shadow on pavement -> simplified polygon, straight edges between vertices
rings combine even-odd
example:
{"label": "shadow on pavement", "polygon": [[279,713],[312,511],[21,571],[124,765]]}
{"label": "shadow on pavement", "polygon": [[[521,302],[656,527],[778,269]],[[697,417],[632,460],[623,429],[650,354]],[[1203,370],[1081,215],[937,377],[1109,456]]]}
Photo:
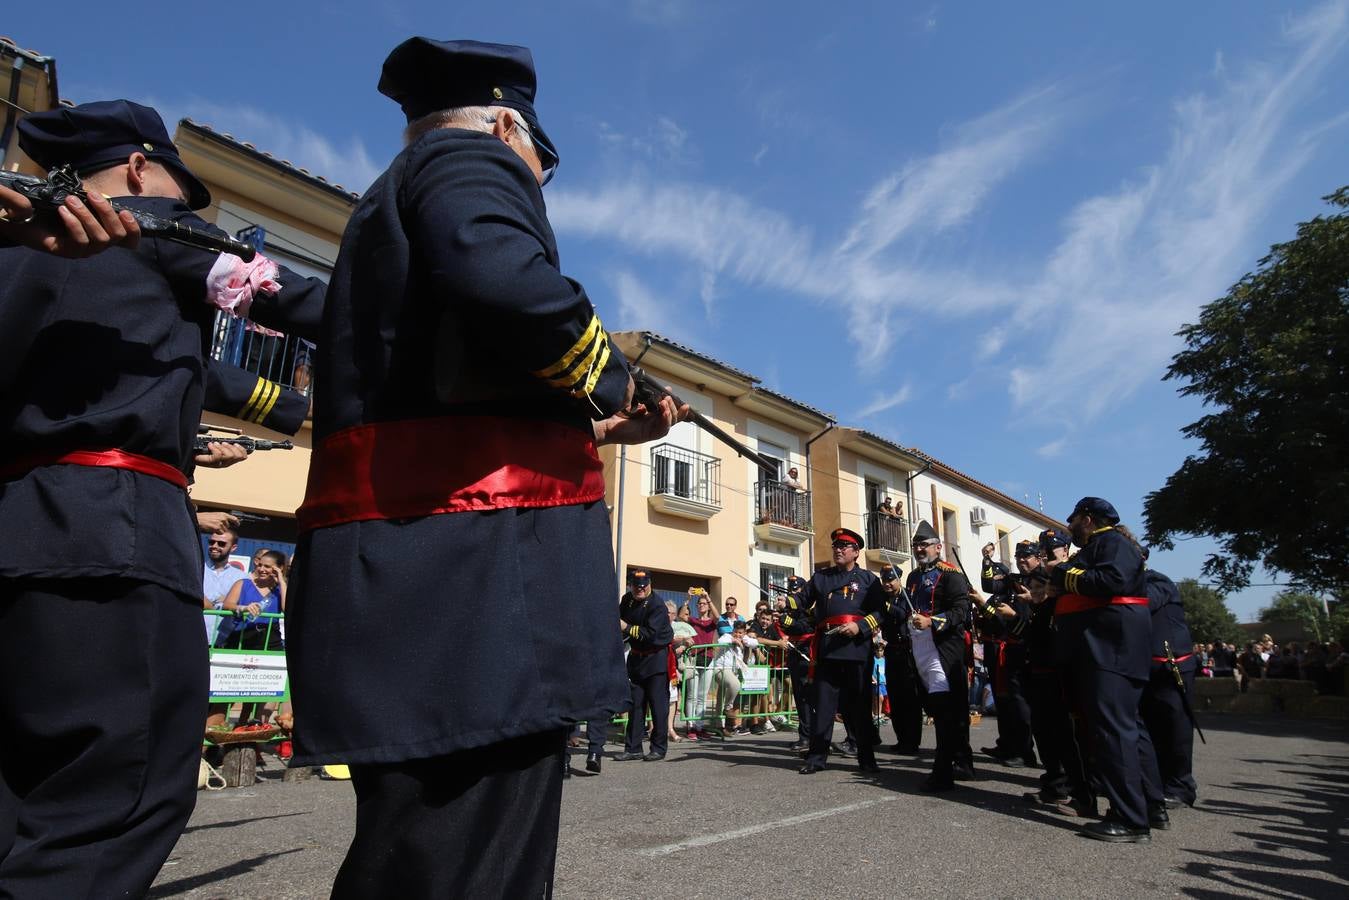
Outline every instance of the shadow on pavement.
{"label": "shadow on pavement", "polygon": [[302,851],[299,847],[238,860],[213,870],[173,881],[155,885],[147,896],[152,898],[177,896],[226,879],[246,874],[261,867],[269,860]]}

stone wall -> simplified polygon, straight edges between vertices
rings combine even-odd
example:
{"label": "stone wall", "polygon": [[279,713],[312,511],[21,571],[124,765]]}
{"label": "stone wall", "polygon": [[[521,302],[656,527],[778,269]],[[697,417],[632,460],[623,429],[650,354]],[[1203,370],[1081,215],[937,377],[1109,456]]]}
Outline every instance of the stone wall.
{"label": "stone wall", "polygon": [[1318,696],[1312,682],[1281,679],[1255,679],[1246,693],[1241,693],[1238,682],[1233,678],[1200,678],[1196,679],[1194,705],[1196,712],[1284,715],[1297,718],[1325,718],[1349,720],[1349,696]]}

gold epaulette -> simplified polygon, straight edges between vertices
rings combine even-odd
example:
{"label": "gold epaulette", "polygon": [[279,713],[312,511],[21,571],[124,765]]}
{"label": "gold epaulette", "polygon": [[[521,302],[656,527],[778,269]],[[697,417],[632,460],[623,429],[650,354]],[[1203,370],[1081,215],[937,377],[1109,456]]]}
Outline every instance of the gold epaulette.
{"label": "gold epaulette", "polygon": [[956,566],[944,560],[938,560],[937,567],[945,571],[954,572],[959,570]]}

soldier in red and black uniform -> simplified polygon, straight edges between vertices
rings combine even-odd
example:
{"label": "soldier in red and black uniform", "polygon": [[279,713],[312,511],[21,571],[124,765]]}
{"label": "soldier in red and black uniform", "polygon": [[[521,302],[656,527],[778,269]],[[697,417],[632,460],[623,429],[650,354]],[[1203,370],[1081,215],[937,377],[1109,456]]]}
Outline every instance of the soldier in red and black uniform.
{"label": "soldier in red and black uniform", "polygon": [[629,692],[614,614],[614,564],[598,444],[647,440],[665,434],[677,415],[669,396],[652,409],[630,409],[633,381],[582,286],[563,275],[542,192],[558,158],[534,110],[536,77],[528,48],[413,37],[386,59],[379,89],[401,105],[408,119],[407,144],[357,205],[345,233],[329,290],[315,378],[314,448],[288,605],[288,654],[297,719],[296,758],[301,764],[348,763],[358,800],[355,835],[333,896],[544,896],[552,889],[566,732],[575,721],[596,720],[623,708]]}
{"label": "soldier in red and black uniform", "polygon": [[1159,792],[1155,798],[1147,796],[1155,787],[1145,790],[1144,766],[1151,764],[1152,749],[1139,715],[1139,702],[1149,674],[1151,639],[1145,571],[1141,552],[1133,541],[1115,529],[1120,519],[1113,506],[1102,498],[1086,497],[1079,501],[1067,521],[1075,544],[1082,548],[1072,559],[1050,567],[1050,590],[1056,595],[1054,613],[1056,656],[1080,714],[1084,717],[1089,743],[1089,765],[1111,805],[1105,820],[1084,826],[1086,836],[1113,842],[1145,842],[1150,840],[1150,818],[1163,825],[1167,814]]}
{"label": "soldier in red and black uniform", "polygon": [[[1151,621],[1152,647],[1151,667],[1148,683],[1144,690],[1140,710],[1155,752],[1166,809],[1195,805],[1197,785],[1193,775],[1194,715],[1190,699],[1193,695],[1197,661],[1193,654],[1193,643],[1179,589],[1167,575],[1149,568],[1145,574]],[[1144,547],[1145,562],[1148,554]]]}
{"label": "soldier in red and black uniform", "polygon": [[831,534],[834,565],[816,573],[808,582],[803,602],[816,624],[812,655],[812,684],[815,701],[815,721],[808,755],[799,773],[812,774],[823,770],[830,751],[835,713],[839,711],[857,739],[858,767],[865,772],[879,771],[874,756],[873,727],[871,720],[871,635],[882,627],[888,600],[876,576],[855,564],[864,545],[862,536],[848,529],[837,528]]}
{"label": "soldier in red and black uniform", "polygon": [[932,716],[937,743],[934,767],[923,788],[927,792],[939,792],[954,789],[954,781],[974,778],[972,753],[969,743],[968,682],[965,654],[965,638],[970,622],[970,584],[958,568],[941,559],[942,543],[929,523],[922,521],[914,531],[911,549],[916,566],[907,577],[906,590],[910,602],[909,623],[912,654],[928,712]]}
{"label": "soldier in red and black uniform", "polygon": [[923,721],[923,706],[922,687],[915,668],[909,622],[911,613],[898,571],[892,565],[884,565],[879,576],[883,588],[890,596],[890,612],[883,626],[885,673],[888,700],[890,705],[890,717],[896,740],[890,749],[903,755],[916,755],[921,745]]}
{"label": "soldier in red and black uniform", "polygon": [[808,750],[814,723],[814,701],[809,685],[809,651],[814,631],[814,624],[809,613],[803,606],[806,581],[799,576],[793,575],[787,579],[786,592],[777,602],[779,614],[778,625],[790,644],[786,651],[786,665],[790,678],[794,704],[798,719],[798,740],[791,745],[791,751],[800,753]]}
{"label": "soldier in red and black uniform", "polygon": [[980,749],[1007,767],[1037,766],[1030,719],[1031,715],[1024,685],[1026,649],[1023,636],[1029,620],[1029,606],[1013,594],[1008,583],[1009,567],[991,558],[995,547],[991,542],[983,548],[984,558],[981,573],[981,587],[991,595],[985,600],[976,599],[974,606],[978,630],[984,639],[984,657],[996,703],[998,736],[995,745]]}
{"label": "soldier in red and black uniform", "polygon": [[[257,256],[252,263],[143,234],[135,248],[116,247],[89,259],[67,260],[23,247],[0,247],[0,520],[6,523],[0,558],[0,784],[0,895],[30,897],[143,896],[178,838],[194,803],[208,668],[201,617],[201,547],[187,489],[194,466],[220,460],[193,452],[203,406],[211,325],[218,308],[232,308],[275,328],[312,336],[321,313],[325,287]],[[87,193],[111,195],[120,205],[221,235],[194,212],[211,203],[206,187],[184,166],[157,112],[126,100],[94,102],[27,115],[18,124],[20,146],[46,169],[70,165],[82,179]]]}
{"label": "soldier in red and black uniform", "polygon": [[[629,647],[626,664],[630,690],[630,703],[625,752],[615,758],[619,761],[643,759],[651,761],[664,760],[668,745],[669,693],[669,647],[673,639],[673,630],[665,602],[653,596],[650,574],[643,570],[634,570],[630,576],[630,592],[624,595],[620,604],[620,626]],[[642,750],[647,712],[653,721],[649,754],[643,755]]]}

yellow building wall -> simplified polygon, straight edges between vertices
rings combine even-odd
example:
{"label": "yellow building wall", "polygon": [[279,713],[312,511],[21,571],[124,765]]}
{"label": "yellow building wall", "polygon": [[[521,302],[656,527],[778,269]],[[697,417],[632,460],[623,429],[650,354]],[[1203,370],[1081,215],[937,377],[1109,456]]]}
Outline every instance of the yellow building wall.
{"label": "yellow building wall", "polygon": [[206,412],[203,416],[203,423],[240,429],[250,437],[274,440],[292,440],[296,449],[255,452],[242,462],[224,469],[197,468],[191,496],[194,503],[211,507],[259,513],[277,517],[292,517],[303,499],[312,445],[312,432],[308,423],[293,437],[227,416]]}

